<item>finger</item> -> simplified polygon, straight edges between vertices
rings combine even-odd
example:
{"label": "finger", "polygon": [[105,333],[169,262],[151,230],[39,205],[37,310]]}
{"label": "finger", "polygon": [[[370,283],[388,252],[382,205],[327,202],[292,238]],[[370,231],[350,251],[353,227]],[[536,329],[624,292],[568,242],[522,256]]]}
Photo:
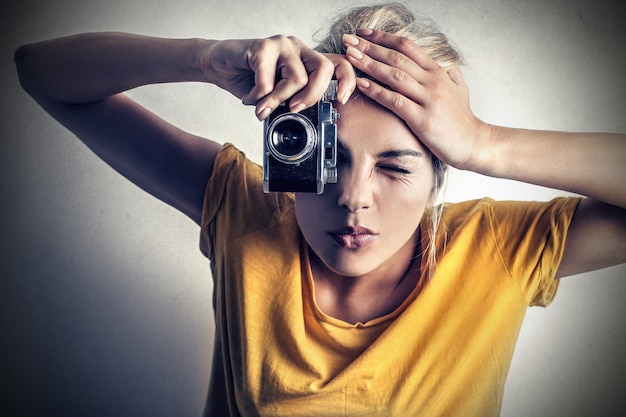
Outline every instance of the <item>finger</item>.
{"label": "finger", "polygon": [[270,38],[255,40],[246,52],[246,65],[253,73],[254,85],[247,94],[242,97],[243,104],[255,104],[257,117],[263,119],[280,104],[296,93],[306,85],[308,77],[304,64],[299,58],[301,43],[298,39],[279,35]]}
{"label": "finger", "polygon": [[259,64],[253,69],[254,73],[254,85],[248,94],[242,97],[243,104],[250,105],[256,105],[262,98],[271,93],[274,88],[274,86],[276,75],[276,59],[268,59],[267,61]]}
{"label": "finger", "polygon": [[409,78],[421,83],[427,82],[428,78],[428,72],[411,59],[410,57],[401,52],[369,42],[367,40],[354,37],[346,37],[344,41],[347,47],[346,56],[355,67],[386,84],[391,85],[396,85],[404,83]]}
{"label": "finger", "polygon": [[338,87],[337,96],[340,103],[345,104],[349,99],[356,88],[356,77],[353,66],[350,63],[343,55],[335,54],[328,54],[327,56],[334,65],[334,71],[335,77],[338,81]]}
{"label": "finger", "polygon": [[259,119],[263,119],[269,115],[276,107],[289,99],[306,85],[308,81],[308,75],[302,62],[298,57],[291,55],[281,58],[277,65],[277,73],[273,74],[277,80],[271,92],[259,100],[256,105],[256,114]]}
{"label": "finger", "polygon": [[242,97],[243,104],[255,104],[262,98],[269,94],[274,88],[277,69],[277,63],[280,53],[280,49],[276,47],[276,43],[274,39],[270,38],[254,40],[248,44],[247,49],[240,54],[243,61],[240,66],[247,67],[253,74],[253,80],[254,84],[250,91]]}
{"label": "finger", "polygon": [[414,76],[418,76],[417,69],[422,70],[420,66],[409,57],[400,51],[386,47],[370,42],[365,39],[355,37],[351,38],[346,36],[347,45],[347,49],[350,49],[353,57],[360,58],[362,54],[367,56],[374,60],[395,68],[401,69]]}
{"label": "finger", "polygon": [[[405,55],[422,68],[426,70],[437,69],[439,66],[426,52],[413,41],[408,38],[380,31],[368,29],[360,29],[357,32],[360,37],[367,41],[362,45],[370,48],[373,44],[397,51]],[[374,51],[378,50],[374,47]]]}
{"label": "finger", "polygon": [[328,86],[333,75],[335,66],[330,60],[321,53],[311,50],[305,50],[302,57],[302,61],[308,73],[308,79],[305,87],[291,98],[290,103],[290,110],[295,112],[300,111],[318,102],[322,97]]}
{"label": "finger", "polygon": [[457,85],[463,87],[467,87],[463,76],[461,71],[458,67],[454,67],[448,71],[448,75],[451,80]]}
{"label": "finger", "polygon": [[388,109],[402,119],[411,127],[421,124],[424,114],[424,109],[420,104],[397,92],[388,89],[373,81],[363,78],[357,78],[357,87],[361,93]]}
{"label": "finger", "polygon": [[398,92],[411,98],[416,101],[420,101],[420,94],[423,93],[423,87],[415,77],[402,69],[387,64],[374,59],[362,53],[357,49],[353,47],[348,47],[346,53],[347,59],[357,68],[379,82]]}

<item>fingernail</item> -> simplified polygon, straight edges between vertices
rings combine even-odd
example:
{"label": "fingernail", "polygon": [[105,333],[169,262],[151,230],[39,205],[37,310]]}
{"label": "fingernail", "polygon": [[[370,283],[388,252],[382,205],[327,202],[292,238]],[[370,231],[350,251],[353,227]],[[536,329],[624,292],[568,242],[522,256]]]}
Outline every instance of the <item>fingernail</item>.
{"label": "fingernail", "polygon": [[354,46],[359,44],[359,41],[357,37],[353,35],[349,34],[344,34],[343,40],[345,44]]}
{"label": "fingernail", "polygon": [[359,35],[366,36],[370,36],[372,35],[374,31],[372,29],[366,28],[360,28],[362,29],[358,29],[357,32]]}
{"label": "fingernail", "polygon": [[367,89],[368,88],[372,85],[371,84],[369,80],[362,78],[357,78],[356,82],[359,88]]}
{"label": "fingernail", "polygon": [[363,58],[363,54],[357,49],[352,47],[348,47],[346,51],[346,56],[354,58],[359,60]]}
{"label": "fingernail", "polygon": [[346,91],[342,93],[340,100],[341,104],[343,104],[345,105],[348,101],[351,95],[351,91],[350,90],[346,90]]}
{"label": "fingernail", "polygon": [[272,108],[264,108],[264,109],[257,113],[257,117],[259,120],[263,120],[267,118],[270,114],[272,110],[270,109]]}
{"label": "fingernail", "polygon": [[290,104],[290,111],[294,113],[297,113],[303,110],[307,107],[306,104],[302,103],[297,103],[295,104]]}

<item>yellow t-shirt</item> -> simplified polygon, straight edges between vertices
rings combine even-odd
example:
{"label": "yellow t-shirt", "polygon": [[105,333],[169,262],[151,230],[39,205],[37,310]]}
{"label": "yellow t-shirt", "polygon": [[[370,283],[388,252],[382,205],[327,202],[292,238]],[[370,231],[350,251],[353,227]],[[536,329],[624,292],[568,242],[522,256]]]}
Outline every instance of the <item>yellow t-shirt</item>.
{"label": "yellow t-shirt", "polygon": [[[352,325],[325,315],[316,307],[306,245],[297,225],[290,193],[264,194],[262,190],[262,169],[228,144],[219,154],[207,188],[201,227],[201,250],[210,259],[214,279],[215,349],[206,412],[209,416],[427,416],[498,416],[504,384],[523,317],[528,305],[545,305],[552,300],[559,282],[553,278],[562,255],[567,230],[579,199],[560,198],[547,203],[527,202],[497,202],[487,199],[447,205],[442,223],[448,237],[437,244],[439,259],[434,277],[417,296],[410,296],[395,312],[372,321]],[[423,246],[429,240],[423,227]]]}

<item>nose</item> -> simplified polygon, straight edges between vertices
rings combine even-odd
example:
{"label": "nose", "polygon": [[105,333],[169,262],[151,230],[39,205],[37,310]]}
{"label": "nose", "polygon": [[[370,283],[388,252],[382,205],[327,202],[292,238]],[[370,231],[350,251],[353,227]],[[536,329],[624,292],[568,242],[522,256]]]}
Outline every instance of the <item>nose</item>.
{"label": "nose", "polygon": [[371,172],[366,169],[360,169],[353,167],[344,169],[338,176],[338,205],[352,213],[358,213],[371,207],[373,203],[373,194]]}

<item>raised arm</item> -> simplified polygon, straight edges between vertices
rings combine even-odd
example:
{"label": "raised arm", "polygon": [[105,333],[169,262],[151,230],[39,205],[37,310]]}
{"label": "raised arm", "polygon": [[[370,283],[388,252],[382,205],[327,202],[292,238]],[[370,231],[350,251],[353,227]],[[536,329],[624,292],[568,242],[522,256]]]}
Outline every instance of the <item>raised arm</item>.
{"label": "raised arm", "polygon": [[565,251],[557,275],[561,277],[626,262],[626,187],[623,182],[626,175],[626,136],[617,134],[552,132],[515,129],[489,125],[475,117],[469,106],[469,92],[458,69],[444,70],[418,47],[406,39],[376,31],[360,31],[361,37],[344,37],[348,58],[353,65],[390,88],[384,88],[376,82],[361,79],[356,81],[361,91],[401,117],[426,146],[441,159],[454,167],[496,177],[516,180],[577,193],[589,197],[580,204],[569,230]]}
{"label": "raised arm", "polygon": [[497,177],[512,179],[577,193],[588,197],[580,203],[569,229],[565,250],[557,274],[562,277],[626,262],[626,186],[623,181],[626,176],[626,135],[595,133],[576,133],[528,130],[489,126],[490,134],[480,140],[481,144],[472,164],[476,172]]}
{"label": "raised arm", "polygon": [[246,104],[257,106],[257,115],[261,118],[281,102],[293,96],[292,106],[309,106],[318,101],[334,72],[341,78],[340,87],[345,95],[354,88],[354,76],[350,77],[349,64],[334,57],[326,57],[308,48],[295,38],[277,37],[269,39],[220,41],[197,39],[167,39],[119,33],[90,33],[61,38],[23,46],[14,53],[22,87],[51,115],[75,134],[104,161],[144,190],[181,211],[196,222],[200,222],[203,196],[220,144],[188,133],[163,120],[123,94],[127,90],[147,84],[190,81],[212,83],[231,92]]}

